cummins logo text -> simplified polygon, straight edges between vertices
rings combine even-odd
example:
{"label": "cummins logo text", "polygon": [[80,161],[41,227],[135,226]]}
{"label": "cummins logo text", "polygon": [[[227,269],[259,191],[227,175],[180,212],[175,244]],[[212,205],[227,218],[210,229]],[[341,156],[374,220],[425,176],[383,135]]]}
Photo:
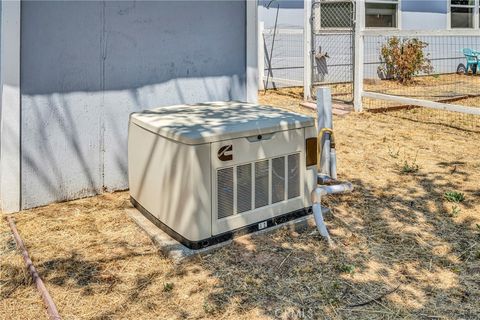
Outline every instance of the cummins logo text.
{"label": "cummins logo text", "polygon": [[233,146],[231,145],[227,145],[222,147],[218,150],[217,157],[218,155],[219,160],[224,161],[228,161],[233,160]]}

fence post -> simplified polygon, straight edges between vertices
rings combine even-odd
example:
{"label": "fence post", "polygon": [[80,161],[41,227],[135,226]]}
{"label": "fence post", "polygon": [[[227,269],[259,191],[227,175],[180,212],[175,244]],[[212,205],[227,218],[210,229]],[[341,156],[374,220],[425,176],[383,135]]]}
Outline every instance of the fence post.
{"label": "fence post", "polygon": [[365,0],[356,0],[355,3],[355,30],[354,69],[354,109],[356,112],[360,112],[363,110],[362,101],[363,83],[364,73],[364,37],[363,32],[365,24]]}
{"label": "fence post", "polygon": [[311,20],[312,4],[312,0],[304,0],[304,28],[303,32],[304,44],[304,80],[303,78],[304,86],[304,101],[311,99],[312,71],[312,56],[311,58],[312,50],[312,39]]}
{"label": "fence post", "polygon": [[264,21],[259,21],[258,24],[258,60],[258,76],[259,90],[264,90],[264,83],[265,55],[264,38],[263,34],[264,30]]}

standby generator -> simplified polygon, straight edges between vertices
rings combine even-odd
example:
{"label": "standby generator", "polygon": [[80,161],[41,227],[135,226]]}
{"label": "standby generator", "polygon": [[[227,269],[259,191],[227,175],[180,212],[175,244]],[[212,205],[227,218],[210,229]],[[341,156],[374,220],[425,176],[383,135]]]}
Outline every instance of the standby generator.
{"label": "standby generator", "polygon": [[162,107],[131,114],[129,124],[128,151],[128,172],[131,200],[134,206],[156,225],[174,238],[190,248],[197,249],[230,239],[234,236],[266,228],[311,212],[310,192],[316,187],[317,175],[317,133],[314,118],[271,107],[237,102],[214,102],[202,104]]}

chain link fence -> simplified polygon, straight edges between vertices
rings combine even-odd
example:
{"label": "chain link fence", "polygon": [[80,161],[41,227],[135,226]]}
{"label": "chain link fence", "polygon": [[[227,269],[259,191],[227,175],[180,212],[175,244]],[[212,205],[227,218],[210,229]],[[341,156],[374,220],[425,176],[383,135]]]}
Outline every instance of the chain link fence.
{"label": "chain link fence", "polygon": [[304,59],[303,55],[304,49],[303,29],[289,29],[282,28],[278,29],[265,29],[263,32],[263,38],[264,68],[262,78],[267,89],[297,86],[303,86]]}
{"label": "chain link fence", "polygon": [[319,86],[330,86],[332,90],[332,98],[344,102],[353,102],[354,60],[354,3],[351,1],[341,1],[323,0],[312,3],[312,43],[313,55],[312,90],[311,95],[314,97],[316,90]]}
{"label": "chain link fence", "polygon": [[[364,89],[363,108],[368,111],[376,112],[385,111],[394,111],[413,120],[451,126],[469,130],[480,131],[480,74],[475,74],[470,67],[467,71],[467,61],[463,51],[467,49],[480,49],[480,36],[438,35],[425,35],[419,34],[412,36],[390,34],[388,35],[373,35],[364,37]],[[417,73],[410,81],[403,83],[392,75],[385,73],[387,57],[382,52],[382,48],[387,48],[389,42],[394,37],[405,47],[409,41],[421,41],[424,47],[422,51],[430,70]],[[398,67],[400,61],[392,61],[391,64]]]}
{"label": "chain link fence", "polygon": [[[348,102],[353,101],[354,49],[354,5],[352,1],[323,0],[312,3],[312,50],[312,63],[311,96],[315,96],[316,89],[321,86],[331,86],[333,99]],[[266,29],[262,31],[263,43],[263,55],[264,67],[260,76],[266,89],[298,86],[302,87],[304,83],[304,29],[279,28],[275,29]]]}
{"label": "chain link fence", "polygon": [[[417,121],[424,121],[478,131],[480,127],[480,69],[477,75],[472,68],[468,68],[463,49],[471,49],[480,61],[480,34],[451,30],[426,31],[378,30],[357,30],[363,42],[363,65],[355,67],[355,5],[353,1],[337,0],[317,0],[312,3],[311,28],[311,52],[312,62],[310,96],[315,97],[316,89],[320,86],[331,86],[333,100],[344,102],[353,103],[354,77],[356,72],[363,71],[363,82],[362,101],[363,109],[372,112],[396,112]],[[304,86],[304,65],[308,65],[304,60],[304,38],[303,29],[289,29],[264,29],[263,36],[264,68],[262,77],[265,83],[268,79],[267,88],[300,87]],[[423,53],[431,67],[414,75],[413,80],[402,83],[388,74],[382,49],[394,36],[402,43],[414,40],[424,44]]]}

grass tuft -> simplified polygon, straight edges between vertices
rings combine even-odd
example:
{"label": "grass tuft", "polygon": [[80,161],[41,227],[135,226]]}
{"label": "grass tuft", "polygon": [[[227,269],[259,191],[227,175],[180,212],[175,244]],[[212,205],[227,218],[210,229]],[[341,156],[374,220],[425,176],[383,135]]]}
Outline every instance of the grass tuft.
{"label": "grass tuft", "polygon": [[455,191],[447,191],[449,192],[445,192],[444,197],[447,201],[457,203],[463,202],[465,199],[465,197],[463,193]]}

